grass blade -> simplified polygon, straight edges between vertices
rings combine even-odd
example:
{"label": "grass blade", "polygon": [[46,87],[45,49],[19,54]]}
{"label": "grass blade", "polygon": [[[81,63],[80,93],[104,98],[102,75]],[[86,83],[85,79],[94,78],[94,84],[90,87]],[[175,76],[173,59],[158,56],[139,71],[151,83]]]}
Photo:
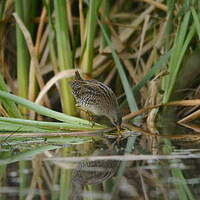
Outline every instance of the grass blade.
{"label": "grass blade", "polygon": [[3,165],[13,163],[18,161],[22,161],[27,159],[31,159],[32,157],[45,151],[56,149],[61,148],[58,146],[48,145],[46,146],[38,147],[34,148],[31,150],[19,153],[12,156],[8,158],[2,159],[0,161],[0,165]]}
{"label": "grass blade", "polygon": [[[26,107],[40,114],[51,118],[70,123],[73,123],[77,125],[77,127],[80,125],[84,125],[89,127],[90,125],[89,121],[74,117],[58,112],[52,110],[40,105],[35,104],[30,101],[14,95],[8,93],[3,91],[0,91],[0,98],[7,99],[8,99]],[[94,126],[94,128],[99,127],[98,125],[96,126]]]}
{"label": "grass blade", "polygon": [[[94,128],[90,126],[90,127],[85,126],[87,125],[81,125],[80,123],[78,127],[76,123],[73,124],[68,122],[69,123],[55,122],[50,122],[42,121],[30,120],[20,119],[14,118],[0,117],[0,123],[5,123],[5,124],[8,129],[7,131],[9,131],[12,126],[18,125],[25,126],[29,127],[29,131],[34,131],[33,128],[34,127],[38,129],[40,128],[43,129],[48,129],[52,131],[57,131],[72,130],[94,130]],[[2,130],[6,131],[6,129],[4,129]],[[8,125],[9,124],[11,125]]]}
{"label": "grass blade", "polygon": [[93,0],[89,2],[89,11],[88,13],[86,26],[85,31],[86,29],[85,34],[86,38],[84,51],[83,54],[81,61],[81,67],[84,73],[89,74],[92,72],[93,59],[94,49],[94,39],[96,31],[97,13],[98,4],[99,0]]}
{"label": "grass blade", "polygon": [[99,22],[100,27],[107,43],[108,45],[111,49],[113,58],[115,62],[117,68],[121,79],[123,87],[124,88],[127,99],[131,112],[137,111],[138,109],[135,98],[133,94],[130,86],[126,76],[125,72],[118,56],[117,55],[106,31],[102,24]]}
{"label": "grass blade", "polygon": [[[20,118],[21,116],[20,112],[14,102],[11,101],[6,99],[2,99],[3,105],[7,112],[8,112],[9,116],[13,117],[17,117]],[[1,73],[0,76],[0,90],[6,91],[7,93],[7,87],[3,79]]]}
{"label": "grass blade", "polygon": [[[57,52],[58,58],[60,71],[73,68],[72,49],[71,51],[70,43],[69,30],[66,11],[66,1],[64,0],[56,0],[58,1],[54,1],[55,11],[55,24],[56,32]],[[73,97],[72,96],[71,89],[69,85],[67,80],[61,80],[60,86],[61,92],[60,91],[63,110],[63,112],[64,112],[70,115],[74,115],[76,114],[76,110]]]}
{"label": "grass blade", "polygon": [[193,8],[195,7],[191,7],[191,10],[195,25],[199,39],[200,41],[200,20],[198,15],[195,9]]}

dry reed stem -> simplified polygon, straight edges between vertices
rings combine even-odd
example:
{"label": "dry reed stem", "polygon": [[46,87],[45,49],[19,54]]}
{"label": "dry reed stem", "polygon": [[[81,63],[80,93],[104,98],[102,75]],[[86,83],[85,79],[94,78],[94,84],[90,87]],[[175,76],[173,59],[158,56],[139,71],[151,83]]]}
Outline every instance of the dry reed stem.
{"label": "dry reed stem", "polygon": [[119,35],[115,30],[113,27],[112,23],[111,22],[108,18],[106,18],[106,22],[109,26],[109,31],[110,29],[113,38],[112,39],[113,43],[113,47],[117,47],[115,48],[117,52],[121,52],[122,50],[126,48],[126,47],[120,39]]}
{"label": "dry reed stem", "polygon": [[42,200],[46,200],[43,186],[42,182],[41,173],[42,164],[41,155],[37,155],[37,157],[36,155],[32,161],[33,172],[33,176],[37,177],[36,178],[36,182],[38,186],[39,190],[40,199]]}
{"label": "dry reed stem", "polygon": [[106,62],[99,67],[95,69],[93,69],[93,75],[92,73],[93,77],[98,77],[99,76],[106,71],[112,66],[114,65],[112,60],[107,60],[107,62]]}
{"label": "dry reed stem", "polygon": [[117,70],[114,66],[104,81],[104,84],[109,85],[112,80],[114,77],[117,71]]}
{"label": "dry reed stem", "polygon": [[[37,182],[36,181],[36,177],[34,176],[32,176],[31,183],[29,187],[28,193],[25,199],[26,200],[32,200],[34,196],[35,191],[34,193],[34,191],[36,187]],[[34,171],[33,172],[34,174]]]}
{"label": "dry reed stem", "polygon": [[[119,31],[118,35],[120,35],[119,38],[119,42],[120,40],[122,44],[127,42],[127,41],[137,28],[143,21],[144,20],[146,15],[151,13],[154,9],[155,7],[153,6],[151,6],[143,12],[137,19],[135,19],[131,22],[131,26],[135,27],[135,29],[132,29],[128,28],[122,31]],[[103,51],[104,52],[111,53],[111,51],[109,47],[105,47]],[[102,61],[108,58],[106,57],[101,57],[101,62],[104,62]],[[154,45],[152,44],[151,43],[150,48]],[[118,54],[120,51],[118,50],[117,50]],[[137,57],[137,54],[134,56]],[[149,50],[149,45],[148,48]],[[123,49],[120,50],[122,51]]]}
{"label": "dry reed stem", "polygon": [[[132,48],[135,50],[135,53],[131,53],[123,52],[117,54],[119,54],[121,59],[136,59],[138,54],[137,53],[137,49],[136,49],[138,46],[138,42],[137,40],[139,39],[137,39],[131,43],[130,46]],[[144,44],[141,54],[141,56],[142,56],[150,50],[155,45],[155,41],[151,40],[149,41],[147,41],[146,44]],[[112,52],[108,51],[103,53],[107,53],[109,54]]]}
{"label": "dry reed stem", "polygon": [[85,21],[83,11],[83,0],[79,0],[79,14],[80,28],[80,32],[81,46],[81,52],[82,52],[84,45],[84,40],[85,26]]}
{"label": "dry reed stem", "polygon": [[[135,26],[124,24],[123,24],[115,22],[109,22],[109,24],[113,24],[111,25],[121,27],[127,28],[134,29],[138,29],[140,28]],[[102,23],[108,24],[108,22],[104,22]]]}
{"label": "dry reed stem", "polygon": [[[39,25],[37,30],[35,47],[35,52],[37,59],[38,60],[39,60],[40,50],[40,45],[43,31],[45,23],[44,20],[46,16],[47,13],[45,8],[43,8],[40,19]],[[32,101],[36,100],[35,99],[36,93],[36,69],[33,62],[31,61],[30,71],[29,76],[29,84],[28,99]],[[33,119],[34,119],[35,115],[35,113],[36,112],[32,111],[30,113],[30,118]],[[50,104],[49,105],[50,107]]]}
{"label": "dry reed stem", "polygon": [[4,108],[0,102],[0,112],[1,116],[6,117],[8,117],[8,113],[7,112]]}
{"label": "dry reed stem", "polygon": [[155,39],[156,37],[155,45],[154,45],[149,57],[148,58],[147,62],[146,63],[146,67],[144,69],[144,74],[146,74],[149,70],[155,61],[156,59],[157,61],[157,50],[161,48],[164,40],[166,25],[168,23],[164,22],[160,27],[160,29],[158,31],[158,35],[156,35]]}
{"label": "dry reed stem", "polygon": [[138,172],[142,187],[142,189],[144,196],[144,200],[149,200],[147,192],[147,188],[145,183],[144,180],[143,175],[142,177],[141,172],[142,168],[141,170],[138,166],[137,171]]}
{"label": "dry reed stem", "polygon": [[47,173],[46,167],[45,169],[43,164],[42,166],[41,169],[41,175],[44,179],[46,186],[47,184],[47,189],[49,190],[53,190],[53,185],[52,187],[51,181]]}
{"label": "dry reed stem", "polygon": [[138,53],[136,61],[136,69],[137,69],[139,65],[139,61],[141,56],[142,48],[143,50],[143,45],[145,40],[145,36],[149,26],[150,15],[146,15],[145,17],[144,24],[142,29],[141,38],[140,42],[139,47]]}
{"label": "dry reed stem", "polygon": [[66,3],[66,10],[67,16],[67,20],[69,27],[69,31],[71,39],[71,41],[74,41],[74,37],[73,24],[73,19],[71,9],[71,0],[68,0]]}
{"label": "dry reed stem", "polygon": [[[174,101],[164,104],[159,104],[151,106],[150,106],[143,108],[138,111],[130,113],[122,118],[124,119],[122,120],[128,120],[144,113],[155,108],[158,108],[162,106],[193,106],[200,105],[200,99],[194,99],[192,100],[186,100]],[[179,123],[183,122],[180,119]],[[198,115],[200,112],[200,110],[199,112]]]}
{"label": "dry reed stem", "polygon": [[177,122],[178,123],[183,126],[190,129],[194,130],[196,132],[200,133],[200,126],[196,124],[189,124]]}
{"label": "dry reed stem", "polygon": [[[49,189],[52,190],[53,188],[52,181],[53,177],[53,173],[50,165],[48,165],[50,164],[46,162],[44,163],[43,164],[42,171],[42,175],[44,178],[47,184]],[[44,153],[45,155],[45,152]]]}
{"label": "dry reed stem", "polygon": [[[132,81],[134,84],[138,83],[139,79],[138,81],[138,78],[136,74],[135,67],[134,67],[132,62],[128,59],[122,59],[122,61],[129,74],[130,78],[131,76]],[[120,57],[121,59],[121,56]]]}
{"label": "dry reed stem", "polygon": [[175,134],[171,133],[171,135],[160,135],[156,133],[148,131],[149,130],[145,130],[139,127],[135,126],[131,124],[122,123],[124,124],[122,125],[132,131],[137,132],[144,134],[144,136],[151,137],[155,137],[164,138],[176,141],[180,140],[181,142],[181,140],[184,141],[182,140],[189,142],[200,142],[200,134],[194,134],[193,132],[189,133],[185,134],[187,135],[179,134]]}
{"label": "dry reed stem", "polygon": [[[130,23],[132,25],[130,26],[138,27],[144,20],[146,15],[150,14],[155,8],[155,6],[150,6],[150,7],[145,10],[145,11],[140,14],[140,16],[139,16]],[[127,41],[133,33],[135,30],[136,29],[129,30],[131,29],[127,29],[120,31],[120,39],[123,43]]]}
{"label": "dry reed stem", "polygon": [[154,5],[155,7],[160,9],[166,12],[167,12],[167,6],[159,2],[152,0],[139,0],[145,2],[151,5]]}
{"label": "dry reed stem", "polygon": [[200,117],[200,110],[198,110],[196,111],[182,119],[178,121],[179,124],[186,123],[195,119],[199,117]]}
{"label": "dry reed stem", "polygon": [[[43,32],[43,34],[41,38],[39,48],[40,46],[39,51],[40,52],[41,52],[39,59],[40,58],[39,62],[40,64],[40,71],[42,74],[43,76],[43,73],[42,72],[46,62],[47,62],[47,60],[49,56],[50,46],[49,48],[48,42],[49,30],[49,26],[46,26]],[[53,70],[52,68],[54,67],[51,67],[51,71]],[[50,71],[46,72],[47,73]]]}
{"label": "dry reed stem", "polygon": [[44,7],[43,7],[41,15],[40,20],[38,27],[36,36],[35,49],[36,55],[39,56],[40,54],[40,46],[42,35],[44,28],[45,22],[44,20],[47,14],[46,8]]}
{"label": "dry reed stem", "polygon": [[[119,37],[115,30],[113,28],[111,24],[107,18],[108,23],[109,22],[108,24],[110,25],[110,29],[113,37],[114,43],[113,41],[114,45],[115,47],[116,45],[117,52],[120,52],[126,48],[126,46],[121,42]],[[127,69],[129,73],[129,75],[133,80],[134,84],[136,81],[136,74],[134,69],[132,63],[125,59],[126,60],[122,60],[122,61]],[[119,54],[120,58],[122,57]]]}
{"label": "dry reed stem", "polygon": [[72,162],[80,162],[85,160],[89,161],[104,160],[110,160],[129,161],[136,161],[141,160],[139,161],[146,160],[144,161],[151,160],[163,160],[182,159],[187,159],[191,158],[195,159],[199,159],[200,157],[197,153],[197,155],[193,154],[186,154],[180,155],[182,154],[173,155],[174,154],[170,155],[126,155],[120,156],[122,155],[103,156],[98,156],[80,157],[53,157],[44,159],[44,161],[52,161]]}
{"label": "dry reed stem", "polygon": [[[23,23],[16,13],[13,13],[13,15],[23,34],[31,57],[31,61],[34,66],[36,71],[36,75],[38,82],[39,85],[41,89],[43,88],[44,84],[43,79],[42,79],[39,67],[39,64],[35,50],[30,33],[28,31]],[[45,98],[45,103],[48,105],[50,105],[50,103],[46,95]],[[31,76],[34,74],[30,74]]]}
{"label": "dry reed stem", "polygon": [[[48,70],[42,68],[46,68],[44,67],[48,66],[50,65],[44,65],[46,64],[49,57],[50,50],[49,45],[46,45],[42,55],[41,56],[40,62],[41,70],[41,74],[43,75],[49,73],[51,71],[53,71],[53,68],[51,64],[51,68],[47,69]],[[45,34],[45,33],[49,34],[46,32],[42,35],[44,36],[48,36],[45,38],[47,39],[48,37],[49,36]],[[45,73],[42,72],[46,71],[45,72]]]}
{"label": "dry reed stem", "polygon": [[45,85],[41,90],[37,97],[35,101],[35,103],[40,104],[44,96],[48,94],[47,93],[51,87],[55,84],[60,80],[64,79],[65,78],[70,78],[74,76],[75,71],[78,71],[74,69],[68,69],[70,70],[65,70],[61,72],[58,73],[51,78]]}

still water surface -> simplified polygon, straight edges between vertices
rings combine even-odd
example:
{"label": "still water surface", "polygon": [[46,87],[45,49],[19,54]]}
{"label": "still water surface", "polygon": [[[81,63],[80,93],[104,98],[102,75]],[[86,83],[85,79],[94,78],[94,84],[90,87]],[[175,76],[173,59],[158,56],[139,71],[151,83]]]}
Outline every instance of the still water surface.
{"label": "still water surface", "polygon": [[99,140],[95,141],[90,139],[86,142],[77,144],[71,144],[53,143],[40,138],[34,141],[30,138],[17,141],[13,141],[5,140],[1,141],[0,162],[0,200],[39,199],[45,200],[50,199],[55,200],[59,199],[88,200],[111,200],[118,199],[122,200],[171,199],[200,199],[200,146],[197,139],[195,141],[186,139],[173,140],[161,138],[156,138],[141,135],[135,138],[135,143],[131,153],[127,154],[126,149],[127,140],[131,137],[125,138],[117,142],[114,138]]}

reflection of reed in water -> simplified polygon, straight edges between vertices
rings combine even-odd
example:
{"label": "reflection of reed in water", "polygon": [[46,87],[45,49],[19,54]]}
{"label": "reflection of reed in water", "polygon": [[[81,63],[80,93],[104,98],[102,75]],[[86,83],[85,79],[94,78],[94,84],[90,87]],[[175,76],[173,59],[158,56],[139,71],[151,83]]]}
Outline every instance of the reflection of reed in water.
{"label": "reflection of reed in water", "polygon": [[[112,177],[116,172],[118,168],[120,161],[112,160],[103,160],[89,161],[85,160],[85,161],[80,162],[77,167],[73,170],[72,174],[71,191],[70,200],[82,200],[83,198],[83,190],[85,185],[96,184],[102,183],[104,181]],[[97,153],[97,155],[105,156],[106,155],[116,155],[117,153],[116,151],[112,150],[102,150]]]}
{"label": "reflection of reed in water", "polygon": [[177,145],[186,146],[190,147],[195,146],[199,146],[200,144],[200,134],[187,134],[189,135],[174,136],[170,139]]}

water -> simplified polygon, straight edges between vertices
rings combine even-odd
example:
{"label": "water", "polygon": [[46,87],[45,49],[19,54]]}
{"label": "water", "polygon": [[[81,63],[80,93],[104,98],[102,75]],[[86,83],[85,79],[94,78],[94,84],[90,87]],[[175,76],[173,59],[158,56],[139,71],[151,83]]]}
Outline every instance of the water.
{"label": "water", "polygon": [[73,200],[84,199],[112,200],[153,199],[199,199],[200,193],[199,187],[200,181],[200,174],[199,170],[200,160],[200,150],[198,140],[192,141],[180,139],[172,140],[164,138],[156,138],[145,135],[141,135],[136,137],[133,152],[129,154],[125,154],[125,150],[128,137],[120,141],[116,142],[115,138],[90,140],[91,138],[83,138],[82,141],[75,138],[68,138],[68,143],[61,137],[56,143],[56,139],[32,138],[5,138],[1,140],[0,159],[0,199],[7,199],[11,200],[20,199],[53,199],[69,199]]}

